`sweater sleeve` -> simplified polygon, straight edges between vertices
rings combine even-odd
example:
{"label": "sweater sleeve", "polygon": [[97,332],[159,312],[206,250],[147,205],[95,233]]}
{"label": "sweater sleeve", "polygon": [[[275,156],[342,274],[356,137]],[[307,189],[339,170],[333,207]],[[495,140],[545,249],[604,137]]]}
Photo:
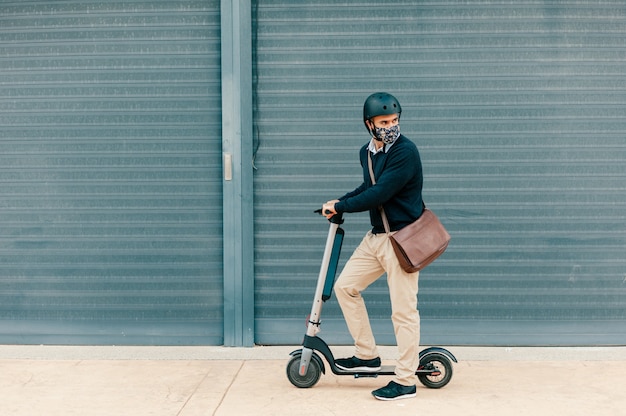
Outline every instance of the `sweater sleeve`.
{"label": "sweater sleeve", "polygon": [[368,186],[369,181],[365,182],[356,190],[347,194],[335,205],[335,209],[339,212],[359,212],[374,209],[388,201],[401,190],[415,173],[416,167],[414,161],[416,156],[413,151],[413,147],[403,146],[399,146],[387,155],[385,167],[379,177],[376,178],[376,185]]}
{"label": "sweater sleeve", "polygon": [[365,190],[366,189],[366,185],[367,184],[363,183],[361,185],[354,190],[352,191],[347,193],[339,198],[339,202],[340,201],[351,198],[359,194]]}
{"label": "sweater sleeve", "polygon": [[[354,190],[347,193],[339,198],[338,197],[339,201],[342,201],[346,199],[351,198],[359,194],[365,190],[366,188],[367,190],[367,185],[364,181],[356,188]],[[360,150],[359,154],[360,156],[360,160],[361,166],[363,169],[363,157],[364,153],[366,155],[367,150],[367,146],[363,146]],[[346,212],[344,211],[337,211],[340,212]],[[337,206],[334,207],[337,209]]]}

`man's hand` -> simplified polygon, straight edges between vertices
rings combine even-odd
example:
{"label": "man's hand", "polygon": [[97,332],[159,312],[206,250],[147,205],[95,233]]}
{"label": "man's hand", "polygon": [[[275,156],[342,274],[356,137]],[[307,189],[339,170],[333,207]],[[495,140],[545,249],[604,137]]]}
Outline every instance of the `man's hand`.
{"label": "man's hand", "polygon": [[340,201],[338,200],[331,200],[323,204],[322,209],[322,215],[329,219],[337,213],[335,209],[335,204]]}

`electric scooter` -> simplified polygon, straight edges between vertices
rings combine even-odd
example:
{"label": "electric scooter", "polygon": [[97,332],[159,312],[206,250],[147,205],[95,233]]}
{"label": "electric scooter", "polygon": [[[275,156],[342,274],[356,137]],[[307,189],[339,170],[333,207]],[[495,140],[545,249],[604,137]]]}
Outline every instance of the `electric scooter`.
{"label": "electric scooter", "polygon": [[[329,219],[330,225],[317,284],[313,303],[301,349],[291,352],[286,371],[289,381],[298,388],[310,388],[318,382],[322,373],[326,373],[325,364],[317,352],[321,353],[329,364],[333,373],[337,375],[348,375],[356,378],[386,376],[394,376],[395,366],[382,366],[380,370],[376,372],[344,371],[336,366],[334,357],[328,345],[316,335],[320,332],[322,305],[330,298],[336,275],[340,252],[345,232],[341,227],[343,223],[342,214],[337,214]],[[417,377],[424,386],[435,389],[441,388],[448,384],[452,377],[453,371],[452,362],[458,362],[453,354],[443,348],[431,347],[420,351],[419,356],[419,365],[416,371]],[[314,212],[322,214],[321,209]]]}

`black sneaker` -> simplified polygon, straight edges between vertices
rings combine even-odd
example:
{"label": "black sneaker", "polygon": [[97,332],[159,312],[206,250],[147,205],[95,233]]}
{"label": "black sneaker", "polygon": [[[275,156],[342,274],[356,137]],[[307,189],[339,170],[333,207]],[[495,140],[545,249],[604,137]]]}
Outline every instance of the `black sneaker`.
{"label": "black sneaker", "polygon": [[379,357],[369,360],[363,360],[354,356],[350,358],[339,359],[335,360],[335,365],[340,369],[345,371],[362,372],[375,372],[380,371],[381,367],[381,361]]}
{"label": "black sneaker", "polygon": [[372,392],[372,394],[376,399],[388,401],[407,398],[411,398],[416,396],[416,386],[404,386],[391,381],[387,386],[383,387]]}

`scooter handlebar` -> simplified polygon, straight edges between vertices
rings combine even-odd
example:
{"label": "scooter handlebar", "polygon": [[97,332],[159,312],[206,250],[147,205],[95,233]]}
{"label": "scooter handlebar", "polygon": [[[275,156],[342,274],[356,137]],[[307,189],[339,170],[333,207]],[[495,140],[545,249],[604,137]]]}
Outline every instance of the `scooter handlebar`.
{"label": "scooter handlebar", "polygon": [[[341,213],[337,213],[328,220],[332,223],[339,224],[343,224],[343,214]],[[320,215],[323,215],[322,210],[322,208],[315,210],[314,212]],[[328,210],[326,210],[326,215],[332,213]]]}

